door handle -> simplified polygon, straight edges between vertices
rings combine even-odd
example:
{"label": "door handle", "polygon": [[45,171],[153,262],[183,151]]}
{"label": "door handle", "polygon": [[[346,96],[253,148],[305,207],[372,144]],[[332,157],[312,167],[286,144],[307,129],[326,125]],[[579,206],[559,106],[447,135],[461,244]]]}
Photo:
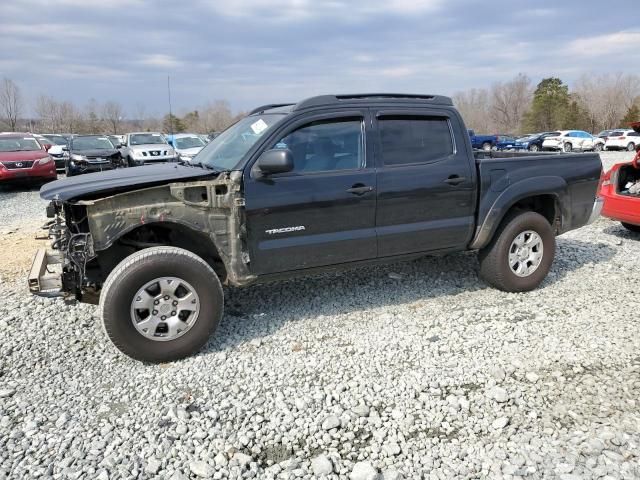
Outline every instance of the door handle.
{"label": "door handle", "polygon": [[349,194],[350,193],[357,195],[362,195],[369,192],[373,191],[375,189],[371,186],[366,186],[362,184],[355,184],[350,188],[346,190]]}
{"label": "door handle", "polygon": [[454,186],[464,182],[467,180],[465,177],[461,177],[457,175],[450,175],[444,182],[450,185]]}

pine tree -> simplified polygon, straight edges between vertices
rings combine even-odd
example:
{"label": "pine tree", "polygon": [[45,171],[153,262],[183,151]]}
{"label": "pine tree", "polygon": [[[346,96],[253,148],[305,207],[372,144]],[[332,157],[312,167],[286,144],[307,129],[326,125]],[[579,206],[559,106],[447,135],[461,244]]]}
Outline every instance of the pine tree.
{"label": "pine tree", "polygon": [[640,108],[634,103],[629,109],[621,121],[621,126],[625,127],[632,123],[640,121]]}
{"label": "pine tree", "polygon": [[557,129],[561,127],[566,119],[567,111],[570,105],[570,100],[568,86],[563,83],[561,79],[554,77],[543,79],[537,86],[530,111],[526,114],[525,123],[529,131],[549,131]]}

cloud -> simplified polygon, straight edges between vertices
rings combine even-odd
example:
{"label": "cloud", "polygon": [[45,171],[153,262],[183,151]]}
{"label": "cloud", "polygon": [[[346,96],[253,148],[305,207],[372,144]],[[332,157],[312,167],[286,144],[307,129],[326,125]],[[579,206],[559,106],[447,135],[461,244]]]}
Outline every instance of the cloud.
{"label": "cloud", "polygon": [[180,67],[184,64],[173,56],[164,54],[151,54],[143,56],[139,63],[143,65],[153,67],[171,69]]}
{"label": "cloud", "polygon": [[584,56],[590,56],[610,54],[614,53],[619,54],[622,48],[627,54],[637,52],[640,41],[640,31],[621,31],[613,33],[588,37],[584,37],[576,39],[570,42],[564,50],[568,54]]}

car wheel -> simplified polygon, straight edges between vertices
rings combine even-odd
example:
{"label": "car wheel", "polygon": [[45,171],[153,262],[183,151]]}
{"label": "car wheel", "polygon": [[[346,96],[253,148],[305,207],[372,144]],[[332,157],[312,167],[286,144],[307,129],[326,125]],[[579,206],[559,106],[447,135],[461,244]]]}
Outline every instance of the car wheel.
{"label": "car wheel", "polygon": [[568,142],[563,145],[563,151],[567,153],[571,152],[573,147],[571,143]]}
{"label": "car wheel", "polygon": [[135,165],[133,159],[131,157],[127,157],[126,162],[128,167],[134,167]]}
{"label": "car wheel", "polygon": [[529,147],[529,149],[530,151],[535,152],[539,151],[539,146],[535,144],[534,144]]}
{"label": "car wheel", "polygon": [[621,222],[621,225],[626,229],[632,232],[636,233],[640,233],[640,225],[636,225],[624,222]]}
{"label": "car wheel", "polygon": [[603,149],[603,145],[599,143],[594,145],[594,151],[599,152],[601,152]]}
{"label": "car wheel", "polygon": [[627,151],[631,152],[635,151],[635,144],[632,142],[630,142],[627,146]]}
{"label": "car wheel", "polygon": [[491,143],[487,142],[486,142],[482,144],[482,150],[487,151],[491,151],[492,147]]}
{"label": "car wheel", "polygon": [[504,219],[490,243],[479,252],[480,272],[481,277],[489,284],[503,291],[512,292],[520,292],[532,290],[539,286],[549,272],[555,253],[555,236],[548,221],[541,215],[534,212],[518,212],[510,215]]}
{"label": "car wheel", "polygon": [[163,246],[144,249],[124,259],[109,275],[104,285],[100,298],[100,306],[104,328],[109,338],[120,351],[134,359],[156,363],[173,361],[194,354],[205,344],[220,322],[223,312],[223,291],[218,277],[212,268],[200,257],[186,250],[174,247]]}

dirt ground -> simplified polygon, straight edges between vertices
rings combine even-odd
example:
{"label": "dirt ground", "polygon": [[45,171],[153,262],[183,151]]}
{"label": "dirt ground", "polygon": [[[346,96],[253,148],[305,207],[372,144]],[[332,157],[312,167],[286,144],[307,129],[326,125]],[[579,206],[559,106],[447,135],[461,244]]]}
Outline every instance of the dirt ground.
{"label": "dirt ground", "polygon": [[[46,231],[41,229],[39,223],[29,222],[19,223],[8,227],[0,227],[0,279],[7,280],[21,276],[25,278],[30,268],[36,249],[48,246],[48,241],[46,238]],[[35,236],[44,237],[38,241]]]}

